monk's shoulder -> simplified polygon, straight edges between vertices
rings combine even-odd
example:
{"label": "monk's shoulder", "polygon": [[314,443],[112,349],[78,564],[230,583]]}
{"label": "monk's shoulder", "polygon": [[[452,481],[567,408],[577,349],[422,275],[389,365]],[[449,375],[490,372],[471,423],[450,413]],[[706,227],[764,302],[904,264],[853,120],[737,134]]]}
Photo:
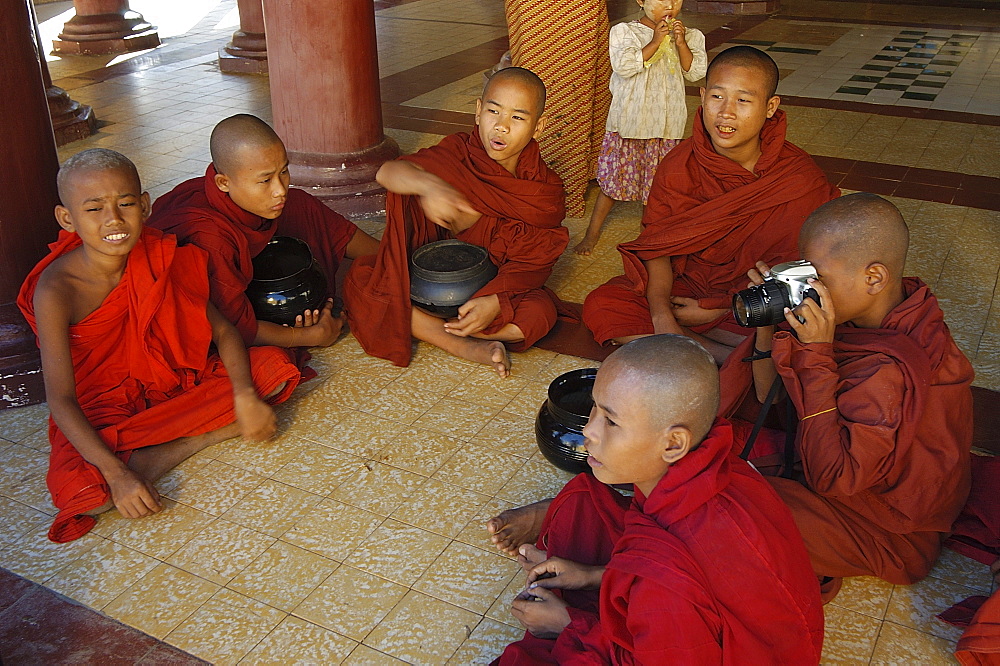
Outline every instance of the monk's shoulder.
{"label": "monk's shoulder", "polygon": [[33,301],[40,328],[50,321],[64,321],[74,325],[97,308],[116,285],[98,285],[81,272],[81,264],[79,260],[82,249],[76,248],[51,262],[40,274],[33,295]]}

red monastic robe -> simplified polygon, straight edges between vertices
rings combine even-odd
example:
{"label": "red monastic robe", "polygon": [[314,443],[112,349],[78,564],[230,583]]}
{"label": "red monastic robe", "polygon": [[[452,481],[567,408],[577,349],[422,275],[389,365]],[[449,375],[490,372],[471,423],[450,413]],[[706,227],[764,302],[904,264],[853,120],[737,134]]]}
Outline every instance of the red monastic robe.
{"label": "red monastic robe", "polygon": [[[802,467],[802,479],[768,478],[787,503],[804,538],[816,574],[836,577],[874,575],[895,584],[910,584],[926,576],[940,551],[942,537],[949,531],[969,495],[973,368],[952,339],[936,298],[918,278],[904,278],[905,301],[888,314],[878,330],[838,325],[833,344],[801,344],[788,330],[775,333],[772,357],[800,420],[795,440]],[[732,415],[751,391],[751,365],[740,361],[751,353],[752,336],[732,354],[722,369],[722,415]]]}
{"label": "red monastic robe", "polygon": [[[473,226],[453,237],[486,248],[499,274],[472,297],[498,295],[502,312],[482,333],[494,333],[512,322],[525,334],[525,341],[509,347],[515,351],[526,349],[549,332],[556,320],[555,297],[542,287],[568,243],[569,233],[562,225],[565,207],[561,180],[541,159],[537,143],[533,139],[521,153],[514,176],[488,156],[476,131],[446,136],[439,144],[402,158],[445,180],[469,200],[473,207],[483,215]],[[413,250],[427,243],[451,237],[450,232],[426,219],[418,197],[387,192],[386,227],[377,256],[355,260],[344,282],[344,298],[351,330],[367,353],[402,366],[408,365],[411,354],[411,305],[409,297],[409,259]]]}
{"label": "red monastic robe", "polygon": [[[77,399],[88,420],[111,450],[127,463],[132,450],[216,430],[235,421],[231,383],[219,357],[210,353],[212,330],[206,311],[209,295],[205,253],[197,247],[177,247],[175,237],[147,227],[129,256],[124,276],[97,310],[69,329]],[[47,483],[58,513],[48,535],[56,543],[77,539],[93,527],[96,518],[80,514],[102,506],[110,499],[109,489],[97,468],[85,461],[50,417],[49,428],[51,451]],[[273,347],[260,347],[249,350],[253,380],[262,397],[285,385],[269,402],[273,404],[286,400],[299,381],[300,373],[286,351]],[[34,268],[21,288],[17,304],[36,334],[33,297],[40,275],[54,260],[82,245],[78,235],[62,231],[50,254]]]}
{"label": "red monastic robe", "polygon": [[964,666],[1000,666],[1000,593],[995,592],[978,610],[957,644],[955,656]]}
{"label": "red monastic robe", "polygon": [[155,201],[148,225],[176,235],[180,243],[197,245],[208,252],[211,299],[220,312],[237,327],[249,347],[257,335],[257,321],[251,305],[244,293],[253,276],[252,260],[274,236],[292,236],[306,242],[326,275],[329,295],[335,295],[335,276],[348,244],[357,230],[356,226],[306,192],[295,188],[289,189],[285,207],[281,216],[274,220],[265,219],[246,211],[233,202],[229,195],[215,187],[215,167],[210,164],[205,176],[185,181]]}
{"label": "red monastic robe", "polygon": [[550,555],[590,564],[606,564],[596,612],[564,595],[572,621],[554,641],[529,635],[508,647],[495,664],[815,664],[820,661],[824,620],[818,585],[790,513],[760,474],[731,454],[733,440],[730,425],[720,419],[703,442],[669,470],[647,499],[638,490],[630,507],[614,491],[587,474],[578,475],[559,493],[548,511],[539,544]]}
{"label": "red monastic robe", "polygon": [[[661,162],[655,174],[638,239],[617,246],[623,257],[624,273],[589,293],[584,305],[584,321],[600,344],[625,336],[654,333],[646,292],[649,276],[642,261],[671,255],[674,275],[673,295],[695,298],[704,309],[730,308],[733,293],[748,286],[747,272],[760,260],[772,265],[797,258],[797,240],[801,226],[813,209],[840,195],[808,154],[785,140],[786,118],[782,109],[766,122],[761,132],[761,154],[754,175],[735,162],[716,153],[702,123],[701,109],[695,115],[693,135],[673,149]],[[751,330],[737,326],[730,313],[714,322],[692,329],[699,333],[720,326],[746,335]]]}

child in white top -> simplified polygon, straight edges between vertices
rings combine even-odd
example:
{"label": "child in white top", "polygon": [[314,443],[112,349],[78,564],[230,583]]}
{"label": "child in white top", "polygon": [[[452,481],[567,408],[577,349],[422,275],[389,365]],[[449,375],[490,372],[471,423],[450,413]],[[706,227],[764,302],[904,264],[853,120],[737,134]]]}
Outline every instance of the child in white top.
{"label": "child in white top", "polygon": [[575,248],[576,254],[589,255],[599,239],[602,226],[615,200],[646,201],[656,168],[660,161],[681,139],[686,122],[685,80],[696,81],[705,76],[708,62],[704,34],[696,29],[688,29],[676,18],[684,0],[636,0],[645,13],[639,20],[618,24],[610,29],[609,52],[613,71],[609,86],[613,96],[597,168],[597,177],[600,190],[585,237]]}

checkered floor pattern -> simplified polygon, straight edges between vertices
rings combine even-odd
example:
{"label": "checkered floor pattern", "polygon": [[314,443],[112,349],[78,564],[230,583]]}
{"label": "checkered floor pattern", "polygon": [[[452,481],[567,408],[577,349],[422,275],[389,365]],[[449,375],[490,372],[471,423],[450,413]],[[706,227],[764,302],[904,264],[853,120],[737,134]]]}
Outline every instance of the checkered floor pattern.
{"label": "checkered floor pattern", "polygon": [[836,92],[864,97],[874,89],[900,91],[903,99],[933,101],[973,46],[979,36],[938,30],[903,30],[842,87]]}

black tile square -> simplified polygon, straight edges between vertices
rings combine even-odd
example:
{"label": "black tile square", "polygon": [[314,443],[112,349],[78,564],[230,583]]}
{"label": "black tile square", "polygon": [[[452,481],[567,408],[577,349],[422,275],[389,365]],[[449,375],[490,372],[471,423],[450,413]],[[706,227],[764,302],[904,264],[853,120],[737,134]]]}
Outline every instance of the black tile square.
{"label": "black tile square", "polygon": [[912,86],[916,87],[935,88],[943,88],[947,83],[942,81],[924,80],[917,80],[912,83]]}
{"label": "black tile square", "polygon": [[800,54],[816,55],[820,54],[820,50],[808,49],[793,47],[784,47],[772,46],[772,47],[765,49],[770,52],[776,52]]}
{"label": "black tile square", "polygon": [[956,34],[954,34],[950,37],[953,39],[970,39],[974,41],[978,39],[979,35]]}
{"label": "black tile square", "polygon": [[[926,63],[914,62],[901,62],[896,65],[897,68],[923,69],[927,66]],[[876,58],[879,56],[875,56]]]}
{"label": "black tile square", "polygon": [[939,55],[954,56],[962,56],[966,55],[966,52],[961,50],[944,49],[939,51]]}
{"label": "black tile square", "polygon": [[877,71],[888,72],[892,70],[894,66],[888,65],[881,65],[867,64],[860,68],[864,70]]}
{"label": "black tile square", "polygon": [[917,35],[922,36],[927,34],[926,31],[905,30],[901,30],[899,34],[904,35]]}
{"label": "black tile square", "polygon": [[944,65],[954,67],[961,65],[960,61],[950,60],[932,60],[930,64],[937,65]]}
{"label": "black tile square", "polygon": [[903,92],[902,98],[907,99],[927,101],[935,101],[937,94],[924,93],[920,92],[908,92]]}
{"label": "black tile square", "polygon": [[886,74],[886,78],[907,79],[915,79],[920,75],[915,72],[911,73],[905,72],[897,72],[893,71]]}
{"label": "black tile square", "polygon": [[764,46],[772,46],[777,43],[773,41],[747,40],[737,39],[733,39],[728,42],[739,44],[749,45]]}
{"label": "black tile square", "polygon": [[932,43],[924,42],[916,43],[913,48],[918,49],[934,50],[939,49],[940,45]]}
{"label": "black tile square", "polygon": [[838,93],[858,95],[864,96],[868,94],[871,90],[871,88],[867,88],[847,86],[843,86],[836,91]]}
{"label": "black tile square", "polygon": [[972,47],[975,42],[957,41],[948,41],[946,45],[949,46]]}
{"label": "black tile square", "polygon": [[904,57],[912,59],[932,59],[936,57],[936,53],[923,53],[915,52],[911,51]]}
{"label": "black tile square", "polygon": [[915,44],[921,40],[918,38],[895,38],[891,40],[892,42],[911,43]]}
{"label": "black tile square", "polygon": [[883,76],[873,76],[855,75],[850,78],[849,81],[864,82],[877,83],[882,81]]}
{"label": "black tile square", "polygon": [[908,90],[909,86],[905,85],[890,83],[880,83],[875,86],[876,89],[903,91]]}
{"label": "black tile square", "polygon": [[901,61],[903,57],[902,55],[876,55],[871,59],[875,60],[886,61]]}
{"label": "black tile square", "polygon": [[950,77],[954,72],[947,70],[928,68],[926,68],[922,71],[922,75],[934,76],[943,77]]}
{"label": "black tile square", "polygon": [[908,52],[911,47],[896,46],[892,45],[888,45],[882,48],[883,51],[887,51]]}

